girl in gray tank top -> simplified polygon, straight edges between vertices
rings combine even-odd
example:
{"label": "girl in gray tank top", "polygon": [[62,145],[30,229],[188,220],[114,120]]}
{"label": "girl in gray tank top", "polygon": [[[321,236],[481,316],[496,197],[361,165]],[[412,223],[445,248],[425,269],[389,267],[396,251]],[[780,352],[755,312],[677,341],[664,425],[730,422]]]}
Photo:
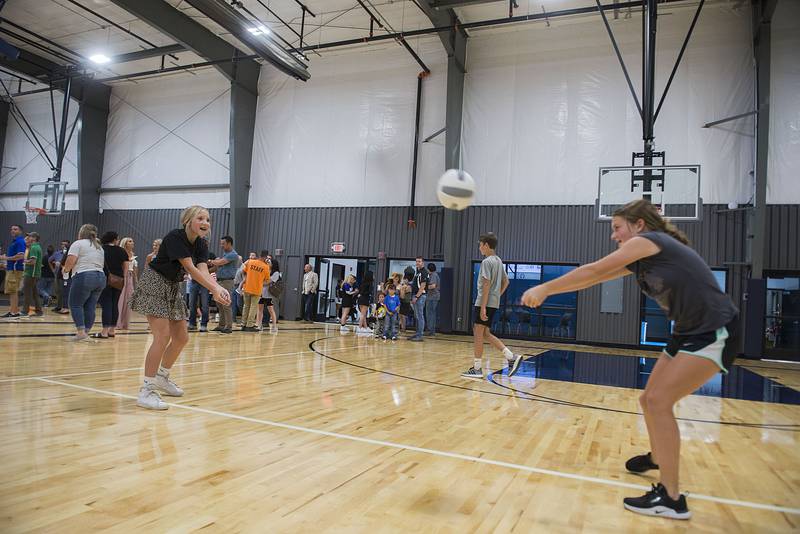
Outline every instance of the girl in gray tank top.
{"label": "girl in gray tank top", "polygon": [[646,200],[637,200],[616,211],[612,219],[612,239],[619,244],[618,250],[595,262],[582,266],[559,278],[529,289],[521,298],[524,305],[538,307],[551,295],[583,289],[634,273],[641,290],[656,301],[675,324],[672,338],[654,367],[640,401],[643,410],[652,452],[631,458],[626,464],[627,470],[638,473],[653,469],[660,469],[660,482],[642,497],[624,498],[624,508],[638,513],[687,520],[691,515],[684,495],[680,494],[678,483],[680,434],[673,412],[674,405],[682,398],[692,393],[719,372],[726,372],[733,360],[735,345],[733,338],[738,322],[738,310],[728,296],[720,290],[710,269],[699,255],[689,246],[685,235],[661,217],[656,208]]}

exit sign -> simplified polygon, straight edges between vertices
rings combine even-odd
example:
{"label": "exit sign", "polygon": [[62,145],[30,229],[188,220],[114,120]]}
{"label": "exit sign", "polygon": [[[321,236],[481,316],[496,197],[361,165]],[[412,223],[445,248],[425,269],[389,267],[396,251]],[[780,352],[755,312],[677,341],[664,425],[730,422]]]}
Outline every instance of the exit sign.
{"label": "exit sign", "polygon": [[331,252],[339,254],[344,253],[345,249],[345,243],[341,242],[333,242],[330,247],[331,251]]}

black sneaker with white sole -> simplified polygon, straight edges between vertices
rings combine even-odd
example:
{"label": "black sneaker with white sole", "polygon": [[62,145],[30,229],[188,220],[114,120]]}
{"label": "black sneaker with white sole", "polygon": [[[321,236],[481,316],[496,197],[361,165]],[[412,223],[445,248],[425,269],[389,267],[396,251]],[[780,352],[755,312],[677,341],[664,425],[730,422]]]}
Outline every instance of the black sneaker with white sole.
{"label": "black sneaker with white sole", "polygon": [[635,473],[642,473],[650,470],[659,469],[659,466],[652,461],[651,452],[648,452],[647,454],[635,456],[631,458],[626,462],[625,467],[628,471]]}
{"label": "black sneaker with white sole", "polygon": [[625,509],[639,514],[662,517],[673,519],[685,520],[691,518],[691,513],[688,508],[685,495],[681,494],[677,500],[673,500],[668,494],[666,488],[660,483],[652,486],[651,490],[641,497],[625,498],[623,499]]}
{"label": "black sneaker with white sole", "polygon": [[472,367],[460,375],[465,378],[478,379],[483,379],[484,377],[481,369],[476,369]]}
{"label": "black sneaker with white sole", "polygon": [[523,360],[523,354],[516,354],[513,359],[508,359],[508,369],[507,376],[511,377],[515,375],[519,369]]}

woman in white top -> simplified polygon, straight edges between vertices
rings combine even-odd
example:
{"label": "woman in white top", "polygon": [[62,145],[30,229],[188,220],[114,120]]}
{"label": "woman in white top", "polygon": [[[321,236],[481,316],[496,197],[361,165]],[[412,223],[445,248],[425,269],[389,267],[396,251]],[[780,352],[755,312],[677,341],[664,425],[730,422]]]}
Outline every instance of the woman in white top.
{"label": "woman in white top", "polygon": [[69,296],[69,306],[76,329],[76,335],[71,338],[72,342],[89,339],[88,333],[94,324],[96,307],[100,294],[106,285],[106,277],[104,271],[104,252],[97,236],[97,228],[90,224],[85,224],[79,230],[78,239],[71,245],[67,254],[67,258],[62,268],[64,272],[72,273]]}
{"label": "woman in white top", "polygon": [[125,274],[124,284],[118,304],[119,314],[116,328],[121,329],[128,329],[130,318],[130,300],[134,290],[138,277],[138,263],[137,258],[134,253],[135,244],[132,238],[126,237],[120,241],[120,246],[128,255],[129,260],[128,264],[128,268]]}

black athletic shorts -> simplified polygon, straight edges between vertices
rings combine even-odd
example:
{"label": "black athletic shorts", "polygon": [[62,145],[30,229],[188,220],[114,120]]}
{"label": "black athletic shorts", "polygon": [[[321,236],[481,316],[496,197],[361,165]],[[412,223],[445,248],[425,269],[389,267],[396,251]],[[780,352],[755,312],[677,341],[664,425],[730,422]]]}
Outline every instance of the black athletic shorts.
{"label": "black athletic shorts", "polygon": [[487,320],[483,321],[480,316],[480,307],[476,306],[474,308],[474,324],[479,324],[491,328],[493,317],[496,312],[497,312],[497,308],[486,307]]}
{"label": "black athletic shorts", "polygon": [[664,350],[668,356],[674,357],[681,351],[692,355],[709,359],[718,365],[722,373],[727,373],[734,361],[739,347],[739,320],[737,315],[729,323],[715,331],[704,333],[688,335],[673,335]]}

